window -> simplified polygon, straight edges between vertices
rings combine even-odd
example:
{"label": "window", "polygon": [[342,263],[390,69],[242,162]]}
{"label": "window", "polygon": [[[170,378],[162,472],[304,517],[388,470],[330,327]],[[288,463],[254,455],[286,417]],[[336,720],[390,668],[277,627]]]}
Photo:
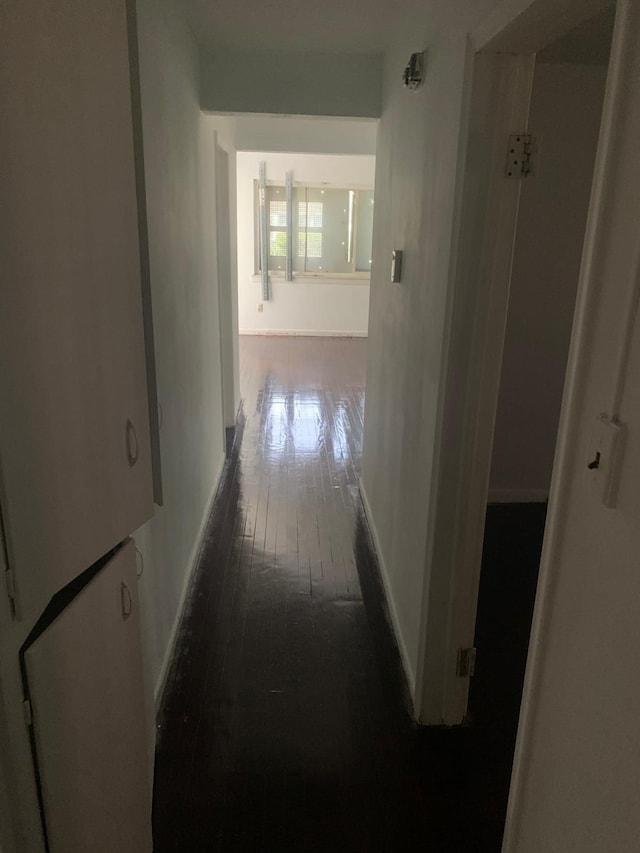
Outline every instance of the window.
{"label": "window", "polygon": [[[296,186],[293,191],[293,223],[294,241],[292,263],[294,275],[350,275],[365,276],[371,269],[372,233],[374,199],[373,190],[361,190],[303,186]],[[266,189],[267,228],[270,272],[285,272],[287,257],[287,208],[285,187],[268,185]],[[255,272],[260,273],[260,242],[261,238],[258,182],[255,182]]]}

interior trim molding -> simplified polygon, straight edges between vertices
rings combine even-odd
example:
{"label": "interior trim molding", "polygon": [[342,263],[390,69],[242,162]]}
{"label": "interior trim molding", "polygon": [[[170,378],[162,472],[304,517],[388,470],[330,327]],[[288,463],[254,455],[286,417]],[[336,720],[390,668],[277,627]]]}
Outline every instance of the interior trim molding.
{"label": "interior trim molding", "polygon": [[226,460],[226,456],[223,451],[219,461],[213,489],[200,522],[199,528],[190,557],[187,570],[185,575],[178,605],[163,659],[162,665],[154,689],[154,705],[156,716],[160,708],[171,663],[173,658],[180,627],[184,614],[185,607],[194,572],[198,564],[203,544],[205,531],[219,487]]}
{"label": "interior trim molding", "polygon": [[543,503],[548,501],[549,497],[549,489],[516,489],[490,488],[488,495],[488,503]]}
{"label": "interior trim molding", "polygon": [[368,331],[344,331],[322,330],[299,330],[277,329],[239,329],[239,335],[276,336],[290,336],[313,337],[339,337],[362,338],[368,337]]}
{"label": "interior trim molding", "polygon": [[393,631],[398,647],[413,706],[415,707],[415,698],[416,678],[404,639],[399,618],[393,597],[391,583],[379,537],[363,481],[359,479],[359,492],[375,550],[382,580],[385,598],[391,618]]}

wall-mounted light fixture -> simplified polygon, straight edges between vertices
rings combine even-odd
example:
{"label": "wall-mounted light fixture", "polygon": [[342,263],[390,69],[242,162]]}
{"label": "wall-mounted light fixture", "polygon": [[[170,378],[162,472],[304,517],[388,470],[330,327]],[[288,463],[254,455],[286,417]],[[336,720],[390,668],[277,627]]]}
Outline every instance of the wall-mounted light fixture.
{"label": "wall-mounted light fixture", "polygon": [[408,63],[403,72],[403,80],[404,86],[412,91],[419,89],[424,80],[425,52],[417,52],[412,54]]}

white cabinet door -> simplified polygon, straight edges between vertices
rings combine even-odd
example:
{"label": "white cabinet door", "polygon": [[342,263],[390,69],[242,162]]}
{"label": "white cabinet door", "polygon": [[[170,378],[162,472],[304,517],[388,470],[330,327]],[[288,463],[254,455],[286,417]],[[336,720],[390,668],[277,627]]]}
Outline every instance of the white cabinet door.
{"label": "white cabinet door", "polygon": [[152,515],[152,492],[130,88],[125,0],[65,0],[64,4],[41,0],[5,0],[0,29],[0,177],[3,191],[0,209],[0,459],[1,499],[9,557],[17,587],[21,615],[39,613],[52,595]]}
{"label": "white cabinet door", "polygon": [[149,781],[134,545],[130,539],[60,614],[24,654],[47,833],[51,853],[147,853],[152,850],[151,829],[151,795]]}

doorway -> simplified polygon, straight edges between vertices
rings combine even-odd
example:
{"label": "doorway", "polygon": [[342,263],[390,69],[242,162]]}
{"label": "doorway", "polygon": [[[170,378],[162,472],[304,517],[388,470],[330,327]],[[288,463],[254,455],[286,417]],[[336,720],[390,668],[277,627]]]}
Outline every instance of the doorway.
{"label": "doorway", "polygon": [[[523,501],[545,502],[548,490],[573,305],[580,272],[582,244],[593,245],[618,84],[616,73],[607,74],[607,57],[614,15],[611,4],[570,2],[562,10],[546,0],[536,0],[519,11],[502,6],[469,36],[464,126],[460,138],[461,179],[457,192],[449,329],[446,358],[447,372],[439,441],[439,459],[429,551],[432,575],[423,606],[423,628],[416,692],[416,715],[423,724],[459,725],[467,716],[472,661],[485,520],[493,463],[492,456],[506,343],[525,358],[526,342],[517,324],[508,331],[509,308],[516,308],[517,237],[524,255],[518,266],[527,276],[534,295],[520,306],[520,325],[527,324],[531,303],[539,326],[552,309],[557,327],[547,372],[556,364],[552,388],[544,388],[554,400],[555,414],[547,413],[546,437],[536,452],[543,461],[523,460],[523,450],[511,452],[511,462],[530,462],[538,476]],[[601,111],[603,132],[578,172],[582,175],[579,201],[573,184],[576,160],[589,148],[572,130],[565,111],[557,103],[553,68],[559,69],[567,98],[572,84],[575,101],[584,99],[577,76],[581,65],[587,77],[590,66],[599,93],[606,78],[606,93],[592,112],[591,133],[598,136]],[[495,479],[504,467],[496,459],[493,477],[494,493],[503,488],[500,500],[517,501],[520,483],[512,478]],[[564,139],[547,140],[530,125],[549,101],[548,127],[567,130]],[[564,279],[561,311],[558,293],[547,280],[550,264],[559,257],[563,264],[552,280]],[[611,68],[619,66],[622,38],[613,39]],[[561,216],[572,213],[571,238],[563,239]],[[523,418],[518,407],[515,422],[533,435],[530,416]],[[550,244],[542,250],[542,237],[536,233],[536,216]],[[623,33],[624,15],[615,15],[615,33]],[[585,220],[589,208],[590,236],[585,239]],[[554,166],[554,147],[564,166]],[[524,227],[527,205],[532,222]],[[513,446],[507,427],[507,449]],[[526,393],[527,378],[519,383]],[[504,406],[513,413],[514,404]]]}
{"label": "doorway", "polygon": [[[239,150],[237,155],[238,265],[238,318],[240,335],[291,337],[366,338],[368,333],[369,295],[371,274],[375,168],[375,150],[354,154],[258,150]],[[307,147],[318,148],[318,137],[334,138],[335,123],[314,121],[315,132]],[[278,119],[263,119],[263,124],[273,125]]]}
{"label": "doorway", "polygon": [[519,182],[519,197],[514,230],[511,270],[493,434],[474,647],[478,650],[477,670],[470,686],[469,716],[493,725],[501,721],[515,738],[551,481],[555,450],[607,76],[615,7],[609,8],[537,51],[532,69],[527,124],[525,162],[520,157],[517,138],[509,145],[505,165],[506,179]]}
{"label": "doorway", "polygon": [[[457,238],[458,246],[448,370],[449,378],[442,430],[443,463],[440,471],[433,548],[450,603],[440,681],[427,680],[440,649],[425,644],[421,720],[457,724],[468,718],[500,730],[509,746],[508,772],[512,763],[548,497],[553,501],[552,472],[577,295],[586,285],[582,248],[593,245],[616,82],[608,70],[610,48],[614,69],[621,39],[611,35],[623,29],[610,3],[587,11],[576,3],[563,15],[541,0],[513,21],[492,19],[472,40],[469,55],[469,92]],[[478,649],[474,676],[460,665],[474,659],[469,649]]]}

